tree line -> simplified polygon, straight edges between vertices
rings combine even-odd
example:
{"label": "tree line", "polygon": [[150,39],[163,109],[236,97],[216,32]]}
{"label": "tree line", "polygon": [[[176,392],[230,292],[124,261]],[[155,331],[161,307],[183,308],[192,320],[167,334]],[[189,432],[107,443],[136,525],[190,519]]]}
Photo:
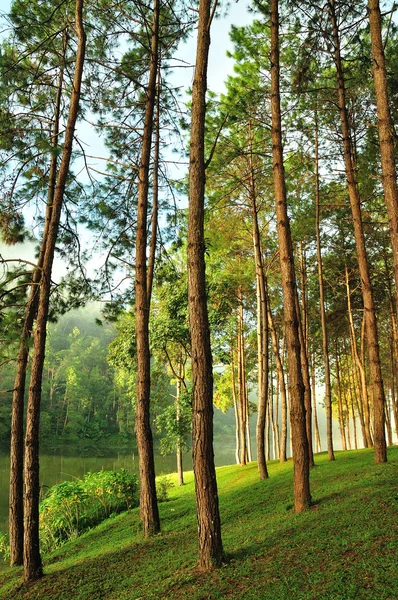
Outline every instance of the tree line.
{"label": "tree line", "polygon": [[[220,99],[206,90],[211,25],[221,6],[206,0],[191,8],[182,2],[117,2],[82,0],[62,2],[15,0],[5,20],[10,28],[1,45],[1,229],[6,243],[17,243],[28,235],[23,217],[27,206],[34,210],[40,238],[36,262],[4,262],[1,318],[6,362],[10,336],[19,335],[11,426],[10,535],[12,564],[24,564],[26,582],[43,576],[39,542],[39,429],[48,322],[53,316],[92,297],[107,298],[106,314],[119,319],[120,334],[110,350],[114,368],[135,393],[135,432],[140,462],[140,512],[145,536],[161,531],[156,495],[151,406],[156,390],[156,364],[172,372],[177,390],[170,424],[178,457],[192,417],[192,447],[199,539],[199,567],[205,571],[224,562],[213,448],[213,403],[235,408],[238,462],[250,462],[249,387],[255,377],[258,393],[256,443],[260,478],[266,480],[270,425],[276,454],[284,462],[290,438],[294,464],[294,506],[297,513],[311,506],[310,471],[320,445],[316,414],[316,382],[324,383],[328,458],[334,460],[332,416],[337,416],[343,446],[359,444],[358,420],[364,447],[374,446],[376,464],[385,462],[398,416],[396,399],[398,252],[398,196],[396,180],[395,141],[397,40],[393,6],[381,11],[378,0],[366,2],[254,1],[252,25],[232,28],[235,68]],[[197,53],[189,107],[184,106],[170,79],[170,71],[178,65],[178,44],[196,29]],[[105,259],[93,282],[87,276],[80,227],[90,230]],[[102,136],[108,154],[92,163],[79,133],[84,120]],[[189,173],[184,181],[174,181],[169,169],[171,145],[189,162]],[[56,250],[69,262],[69,274],[58,284],[51,279]],[[188,210],[176,208],[177,197],[188,197]],[[68,371],[70,389],[78,385],[77,372]],[[26,416],[24,400],[29,362]],[[223,367],[213,375],[213,362]]]}

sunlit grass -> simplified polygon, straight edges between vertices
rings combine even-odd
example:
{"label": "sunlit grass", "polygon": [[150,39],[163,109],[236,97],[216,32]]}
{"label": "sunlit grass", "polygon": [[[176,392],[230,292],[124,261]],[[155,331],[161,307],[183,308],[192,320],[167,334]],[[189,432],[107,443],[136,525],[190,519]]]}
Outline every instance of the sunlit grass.
{"label": "sunlit grass", "polygon": [[348,600],[352,599],[393,600],[398,599],[398,448],[390,448],[388,464],[374,466],[372,450],[337,452],[335,463],[329,463],[326,454],[316,456],[317,467],[311,471],[311,486],[314,504],[308,512],[296,516],[292,510],[292,461],[282,465],[272,461],[269,466],[270,479],[259,481],[255,462],[243,468],[236,466],[221,467],[217,471],[226,565],[207,575],[197,572],[197,532],[192,472],[186,475],[186,486],[170,490],[170,500],[160,505],[163,533],[147,541],[141,538],[138,509],[112,518],[45,558],[45,578],[30,587],[21,586],[21,569],[0,572],[1,599],[14,599],[149,600],[182,598],[197,599],[229,598],[286,600]]}

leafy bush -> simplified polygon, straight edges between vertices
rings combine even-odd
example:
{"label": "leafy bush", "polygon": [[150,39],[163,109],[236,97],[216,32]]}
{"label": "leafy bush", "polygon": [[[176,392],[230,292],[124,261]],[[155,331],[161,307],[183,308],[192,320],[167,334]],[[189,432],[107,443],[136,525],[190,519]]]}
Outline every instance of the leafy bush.
{"label": "leafy bush", "polygon": [[165,476],[161,476],[156,479],[156,490],[157,498],[158,502],[166,502],[168,499],[168,493],[170,489],[174,487],[174,483],[170,479],[169,477]]}
{"label": "leafy bush", "polygon": [[4,561],[8,561],[10,557],[10,553],[9,538],[8,534],[7,534],[0,532],[0,552],[3,556]]}
{"label": "leafy bush", "polygon": [[102,471],[95,473],[88,473],[82,480],[66,481],[51,488],[46,497],[40,504],[40,538],[42,551],[46,552],[79,535],[83,532],[99,523],[113,514],[119,513],[138,504],[137,494],[138,484],[136,476],[123,469],[119,471]]}

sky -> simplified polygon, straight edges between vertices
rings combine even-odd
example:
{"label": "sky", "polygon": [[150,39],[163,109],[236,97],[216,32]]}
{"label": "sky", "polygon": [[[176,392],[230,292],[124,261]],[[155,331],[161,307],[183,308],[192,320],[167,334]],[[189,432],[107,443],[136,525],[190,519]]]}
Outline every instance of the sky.
{"label": "sky", "polygon": [[[250,23],[254,17],[248,13],[249,0],[240,0],[230,4],[227,15],[213,20],[211,31],[211,41],[208,74],[208,89],[219,94],[225,91],[224,83],[228,75],[233,73],[233,60],[227,57],[226,53],[233,50],[229,37],[231,25],[244,25]],[[176,86],[188,89],[192,84],[195,60],[197,32],[195,28],[187,42],[183,43],[177,51],[176,58],[181,59],[189,66],[185,68],[179,68],[174,70],[172,82]],[[80,125],[79,137],[83,138],[86,145],[86,153],[97,156],[101,153],[101,142],[96,134],[91,131],[88,124]],[[33,244],[21,245],[16,246],[11,249],[0,243],[0,253],[4,258],[19,257],[29,260],[33,259]],[[54,278],[56,282],[65,272],[65,267],[60,260],[55,262],[54,269]],[[8,12],[11,5],[11,0],[0,0],[0,12]],[[97,168],[103,171],[104,165],[103,161],[97,161]],[[182,167],[176,176],[180,177],[184,175]]]}

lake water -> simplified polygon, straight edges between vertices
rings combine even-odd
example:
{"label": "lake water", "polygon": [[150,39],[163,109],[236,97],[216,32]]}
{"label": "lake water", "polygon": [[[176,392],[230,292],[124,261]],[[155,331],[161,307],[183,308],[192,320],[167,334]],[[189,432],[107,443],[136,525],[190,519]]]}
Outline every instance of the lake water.
{"label": "lake water", "polygon": [[[106,458],[71,456],[66,457],[42,455],[40,459],[40,483],[44,496],[48,488],[63,481],[81,477],[88,472],[96,472],[102,470],[118,470],[123,468],[138,475],[138,457],[136,453],[131,455]],[[8,531],[8,506],[9,484],[9,456],[0,454],[0,531],[4,532]],[[232,440],[222,444],[215,444],[215,458],[216,466],[235,463],[235,451]],[[176,460],[174,455],[164,456],[155,453],[155,466],[157,475],[171,473],[176,471]],[[183,455],[184,470],[192,470],[192,461],[190,451]]]}

